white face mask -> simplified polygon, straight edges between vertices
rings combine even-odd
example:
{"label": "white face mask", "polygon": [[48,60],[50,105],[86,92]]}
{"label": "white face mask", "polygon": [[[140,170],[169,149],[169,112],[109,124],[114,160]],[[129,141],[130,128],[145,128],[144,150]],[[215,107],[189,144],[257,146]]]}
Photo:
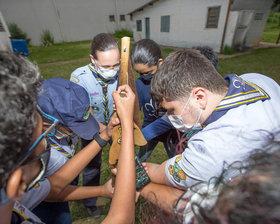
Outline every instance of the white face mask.
{"label": "white face mask", "polygon": [[94,60],[95,64],[96,70],[100,76],[101,75],[105,80],[110,80],[114,78],[118,72],[119,71],[119,67],[117,68],[112,69],[108,69],[101,67],[97,66],[98,63],[95,61]]}
{"label": "white face mask", "polygon": [[182,118],[182,115],[184,111],[190,100],[190,96],[183,108],[181,114],[179,115],[168,115],[168,118],[173,126],[178,130],[182,132],[187,133],[194,129],[197,130],[202,129],[202,127],[200,123],[199,122],[200,118],[202,114],[202,110],[200,110],[200,113],[197,120],[194,125],[188,125],[184,124],[184,122]]}
{"label": "white face mask", "polygon": [[119,68],[115,69],[109,69],[101,68],[97,68],[97,72],[106,80],[109,80],[114,78],[119,70]]}

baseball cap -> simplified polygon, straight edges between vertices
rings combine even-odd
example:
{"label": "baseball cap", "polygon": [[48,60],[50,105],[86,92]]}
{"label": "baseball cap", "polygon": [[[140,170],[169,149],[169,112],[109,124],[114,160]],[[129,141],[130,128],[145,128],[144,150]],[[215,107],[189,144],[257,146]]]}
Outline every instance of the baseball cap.
{"label": "baseball cap", "polygon": [[88,140],[94,139],[93,137],[100,129],[99,125],[95,119],[90,112],[90,104],[89,97],[87,92],[84,88],[77,84],[66,79],[60,78],[51,78],[43,81],[41,86],[38,89],[38,105],[43,112],[52,116],[58,119],[61,124],[69,128],[76,134],[82,138]]}

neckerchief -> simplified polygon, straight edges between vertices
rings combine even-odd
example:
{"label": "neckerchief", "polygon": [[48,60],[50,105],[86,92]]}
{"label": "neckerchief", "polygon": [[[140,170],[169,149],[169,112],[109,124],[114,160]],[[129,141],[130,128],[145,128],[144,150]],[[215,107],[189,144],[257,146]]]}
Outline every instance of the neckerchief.
{"label": "neckerchief", "polygon": [[110,113],[108,103],[108,94],[107,96],[108,89],[108,85],[111,80],[106,80],[101,77],[100,76],[96,71],[90,63],[88,66],[96,80],[98,81],[102,88],[103,96],[103,109],[104,123],[105,125],[108,124],[110,117]]}
{"label": "neckerchief", "polygon": [[245,104],[247,105],[253,103],[257,101],[262,100],[262,101],[270,99],[270,97],[265,91],[255,84],[251,82],[243,80],[242,78],[234,74],[230,74],[230,75],[225,76],[225,80],[229,83],[229,88],[227,93],[220,103],[215,109],[208,119],[204,122],[203,126],[205,126],[215,121],[221,117],[229,110],[233,108],[235,108]]}

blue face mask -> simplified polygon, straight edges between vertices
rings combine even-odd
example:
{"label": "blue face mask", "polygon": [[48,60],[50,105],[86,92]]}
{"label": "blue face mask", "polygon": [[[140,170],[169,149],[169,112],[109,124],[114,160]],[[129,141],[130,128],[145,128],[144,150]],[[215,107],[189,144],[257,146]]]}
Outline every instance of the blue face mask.
{"label": "blue face mask", "polygon": [[143,82],[151,82],[152,78],[153,78],[154,74],[150,74],[145,76],[146,75],[140,74],[141,75],[140,78]]}

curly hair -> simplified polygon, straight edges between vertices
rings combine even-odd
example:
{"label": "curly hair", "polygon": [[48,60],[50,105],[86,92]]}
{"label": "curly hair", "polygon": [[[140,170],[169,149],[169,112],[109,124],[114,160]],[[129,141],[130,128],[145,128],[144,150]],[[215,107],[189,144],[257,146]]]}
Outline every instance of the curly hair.
{"label": "curly hair", "polygon": [[[261,150],[255,151],[249,158],[246,165],[242,167],[247,171],[243,174],[238,176],[231,182],[227,184],[224,183],[219,194],[218,199],[213,208],[204,208],[200,206],[196,215],[197,220],[201,223],[220,223],[239,224],[244,223],[249,224],[280,223],[280,198],[279,194],[280,190],[280,144],[276,142],[278,145],[278,150],[273,152]],[[221,181],[224,178],[220,178]]]}
{"label": "curly hair", "polygon": [[0,136],[0,188],[6,187],[5,186],[10,173],[28,149],[36,123],[35,115],[37,99],[37,92],[36,88],[39,86],[41,79],[37,66],[36,66],[23,57],[14,55],[14,54],[6,52],[0,52],[0,127],[1,131]]}

